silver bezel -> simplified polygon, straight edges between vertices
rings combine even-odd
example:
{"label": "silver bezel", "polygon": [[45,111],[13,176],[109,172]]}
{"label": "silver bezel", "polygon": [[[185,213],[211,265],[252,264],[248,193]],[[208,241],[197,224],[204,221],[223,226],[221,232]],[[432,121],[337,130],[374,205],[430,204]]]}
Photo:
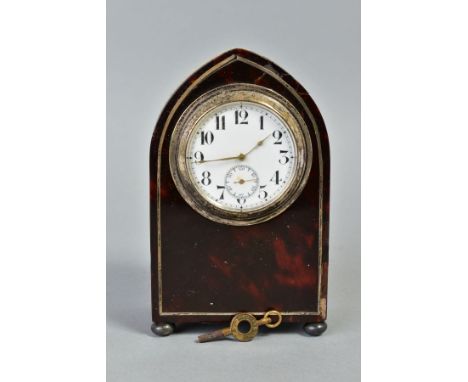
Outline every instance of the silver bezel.
{"label": "silver bezel", "polygon": [[[209,219],[218,223],[239,226],[246,226],[261,223],[276,217],[288,208],[299,196],[306,184],[312,164],[312,144],[308,129],[302,117],[292,104],[279,94],[269,89],[254,84],[232,84],[219,87],[202,95],[187,107],[177,122],[171,137],[169,155],[171,174],[175,184],[182,197],[196,212]],[[290,130],[296,146],[297,154],[296,166],[293,172],[291,181],[283,193],[272,203],[250,211],[239,211],[223,208],[204,197],[194,184],[188,168],[187,147],[193,130],[197,125],[198,121],[213,109],[226,104],[239,101],[259,104],[277,115],[286,123]]]}

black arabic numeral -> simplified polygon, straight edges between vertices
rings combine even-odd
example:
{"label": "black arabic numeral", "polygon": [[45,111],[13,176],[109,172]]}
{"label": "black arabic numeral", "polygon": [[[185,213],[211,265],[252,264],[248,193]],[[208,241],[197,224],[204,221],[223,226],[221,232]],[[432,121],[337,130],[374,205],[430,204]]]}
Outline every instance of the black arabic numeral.
{"label": "black arabic numeral", "polygon": [[[280,156],[279,163],[284,165],[285,164],[289,162],[289,157],[288,157],[285,155],[282,156],[281,158]],[[285,154],[288,153],[288,150],[280,150],[280,154]]]}
{"label": "black arabic numeral", "polygon": [[216,118],[216,130],[225,130],[225,117],[224,115],[220,117],[220,116],[217,115]]}
{"label": "black arabic numeral", "polygon": [[273,143],[276,144],[282,144],[282,143],[281,139],[283,135],[280,130],[275,130],[272,135],[273,135],[273,137],[277,140]]}
{"label": "black arabic numeral", "polygon": [[275,183],[277,186],[281,180],[282,182],[282,179],[280,179],[279,174],[279,170],[276,170],[275,173],[270,180],[271,181]]}
{"label": "black arabic numeral", "polygon": [[246,199],[244,198],[238,198],[237,201],[238,203],[241,207],[242,209],[242,205],[246,203]]}
{"label": "black arabic numeral", "polygon": [[199,161],[203,161],[204,159],[204,154],[200,151],[198,151],[194,153],[194,158]]}
{"label": "black arabic numeral", "polygon": [[262,189],[266,188],[266,185],[262,186],[260,186],[260,191],[258,197],[261,199],[266,199],[268,195],[267,191]]}
{"label": "black arabic numeral", "polygon": [[201,183],[205,186],[207,186],[211,184],[211,178],[210,180],[211,173],[208,171],[204,171],[203,173],[202,171],[202,176]]}
{"label": "black arabic numeral", "polygon": [[235,124],[248,124],[247,117],[248,117],[248,113],[246,110],[240,109],[242,110],[236,110],[235,113]]}
{"label": "black arabic numeral", "polygon": [[226,187],[217,185],[217,189],[219,190],[222,189],[221,195],[220,196],[218,200],[224,200],[224,194],[225,188]]}
{"label": "black arabic numeral", "polygon": [[214,140],[214,134],[210,131],[206,132],[201,132],[201,145],[204,145],[205,143],[208,145],[212,144]]}

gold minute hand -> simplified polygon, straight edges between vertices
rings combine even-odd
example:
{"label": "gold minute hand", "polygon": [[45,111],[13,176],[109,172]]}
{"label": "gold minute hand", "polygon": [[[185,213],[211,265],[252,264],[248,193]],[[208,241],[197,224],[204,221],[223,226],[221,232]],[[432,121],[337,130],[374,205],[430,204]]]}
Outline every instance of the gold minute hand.
{"label": "gold minute hand", "polygon": [[232,157],[227,157],[214,159],[202,160],[195,162],[198,163],[203,163],[217,161],[221,161],[237,159],[243,159],[244,155],[242,154]]}

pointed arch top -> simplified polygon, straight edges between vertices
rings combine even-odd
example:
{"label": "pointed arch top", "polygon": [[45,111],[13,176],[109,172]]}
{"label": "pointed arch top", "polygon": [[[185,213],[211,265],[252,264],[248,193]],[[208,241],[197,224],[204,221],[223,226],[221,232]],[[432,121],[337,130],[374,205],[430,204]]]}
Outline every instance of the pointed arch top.
{"label": "pointed arch top", "polygon": [[[240,48],[234,48],[219,55],[198,69],[184,81],[174,93],[166,105],[161,115],[171,117],[170,111],[183,106],[183,100],[193,101],[195,96],[227,83],[247,82],[272,88],[284,96],[286,91],[289,100],[295,100],[300,106],[311,127],[315,127],[314,133],[317,137],[323,157],[330,159],[328,136],[323,118],[315,102],[303,86],[291,75],[272,61],[251,51]],[[155,135],[162,127],[157,125],[154,131]]]}

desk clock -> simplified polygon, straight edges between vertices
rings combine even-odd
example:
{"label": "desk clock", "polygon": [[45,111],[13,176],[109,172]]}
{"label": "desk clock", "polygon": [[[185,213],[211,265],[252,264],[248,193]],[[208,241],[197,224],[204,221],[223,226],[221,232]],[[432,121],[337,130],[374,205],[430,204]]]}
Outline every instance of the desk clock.
{"label": "desk clock", "polygon": [[243,312],[259,317],[269,310],[281,312],[283,323],[303,323],[306,333],[319,336],[326,328],[329,214],[329,180],[330,164],[328,139],[324,122],[316,105],[304,88],[288,73],[266,58],[242,49],[233,49],[219,56],[198,70],[179,87],[164,108],[156,125],[150,147],[150,204],[152,304],[153,332],[164,337],[187,323],[227,323],[237,314]]}

